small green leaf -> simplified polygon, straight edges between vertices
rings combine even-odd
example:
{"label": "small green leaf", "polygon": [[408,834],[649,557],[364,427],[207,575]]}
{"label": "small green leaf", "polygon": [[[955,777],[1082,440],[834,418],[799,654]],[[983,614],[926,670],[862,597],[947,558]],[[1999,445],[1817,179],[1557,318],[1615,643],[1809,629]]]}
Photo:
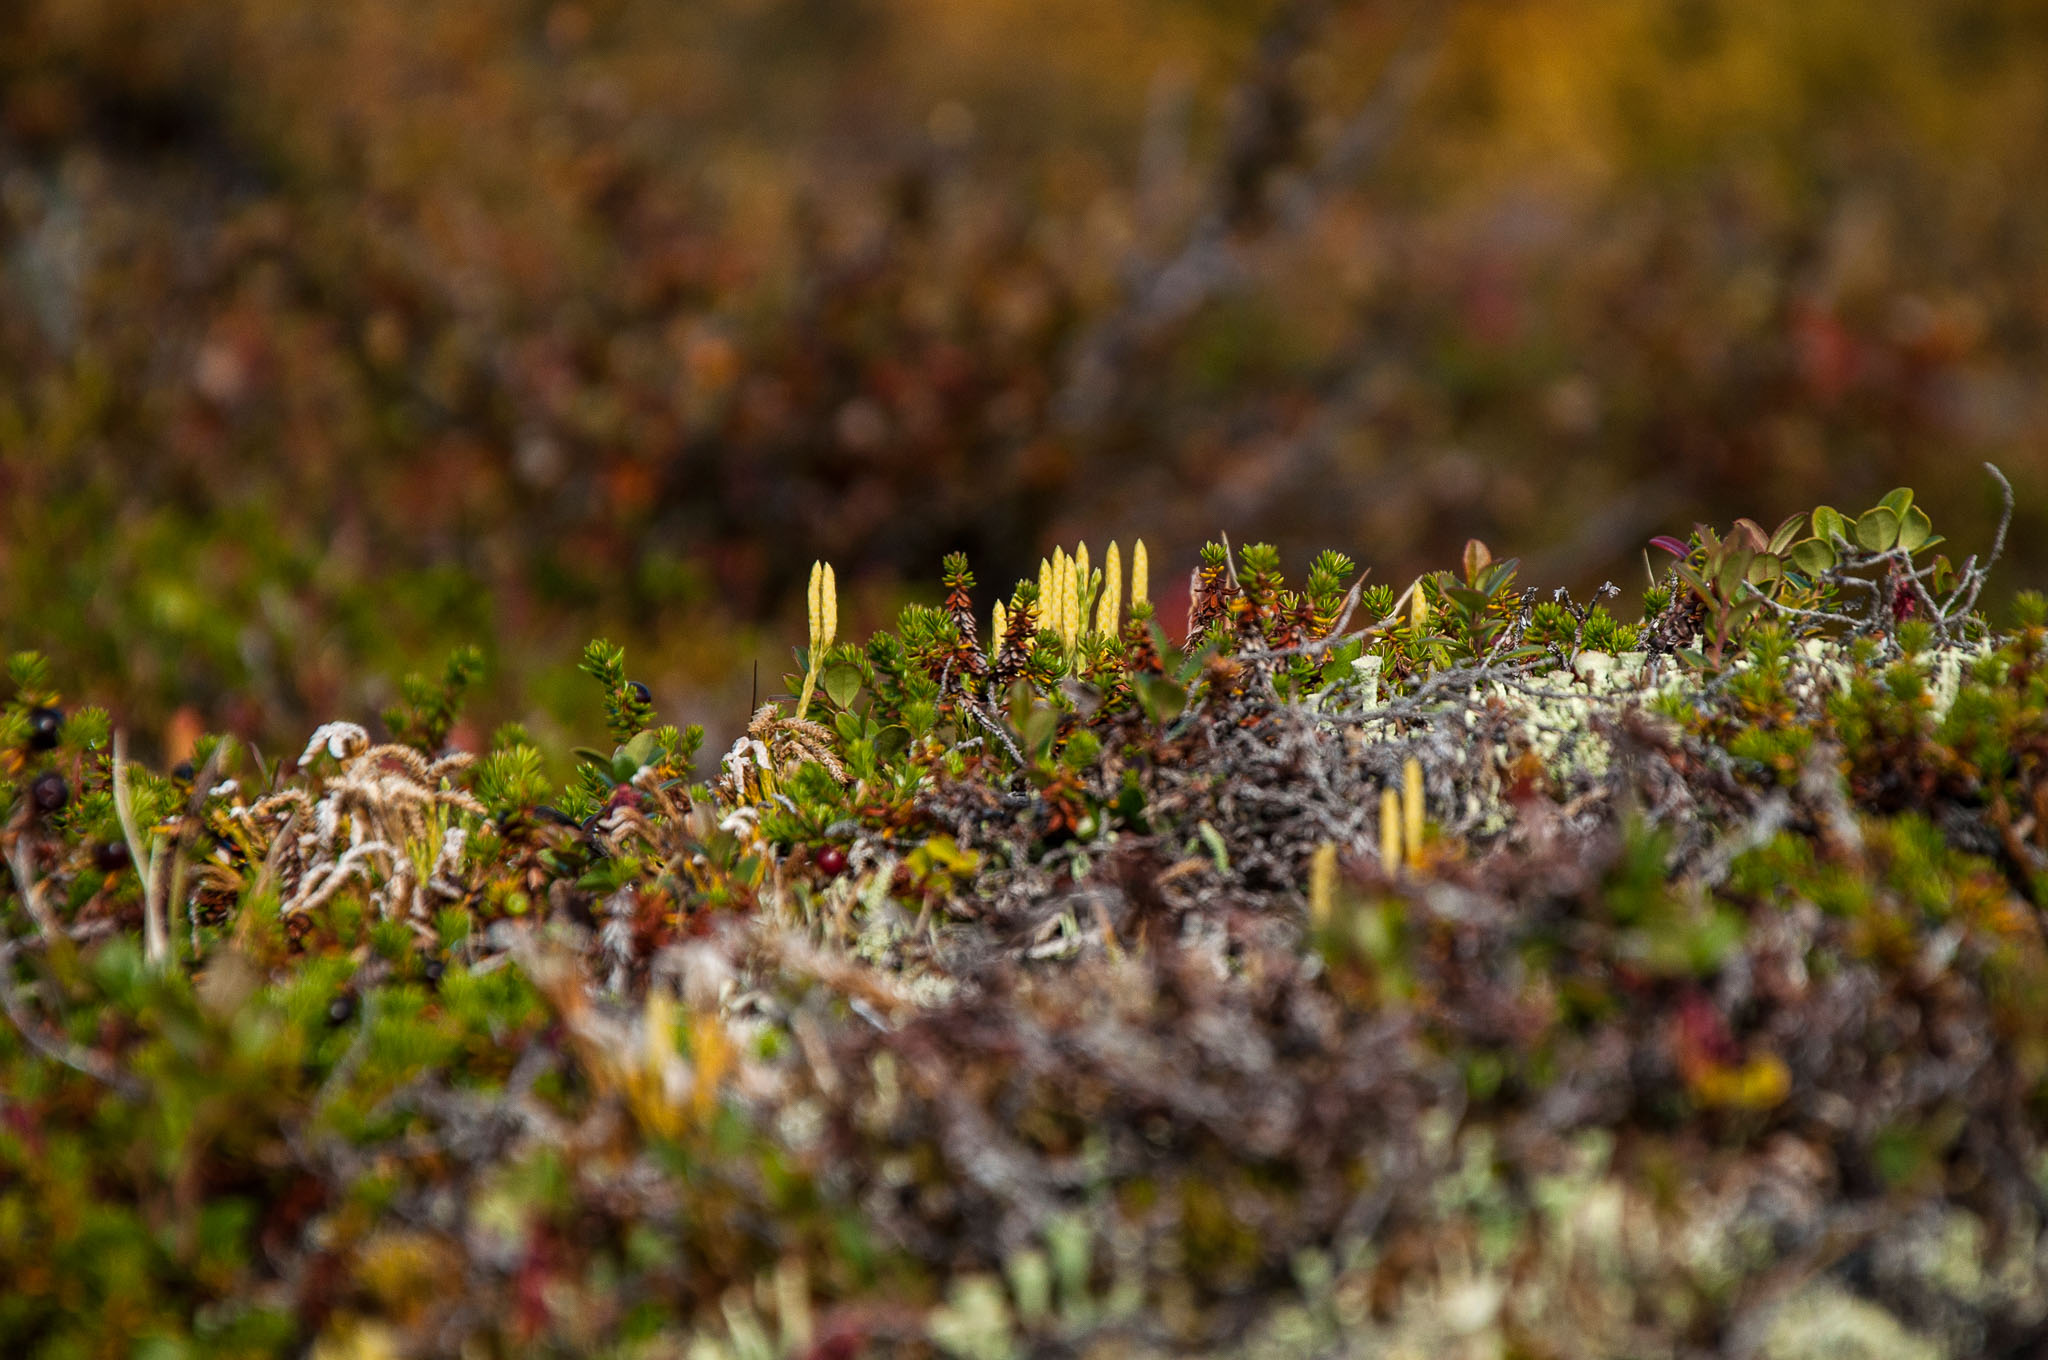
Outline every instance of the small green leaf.
{"label": "small green leaf", "polygon": [[1034,707],[1025,719],[1022,728],[1023,743],[1026,755],[1034,760],[1041,758],[1049,751],[1060,722],[1060,712],[1050,705],[1039,705]]}
{"label": "small green leaf", "polygon": [[885,763],[890,762],[903,753],[910,743],[910,734],[904,727],[891,725],[880,732],[874,737],[874,748],[878,761]]}
{"label": "small green leaf", "polygon": [[1898,543],[1900,524],[1898,513],[1882,505],[1867,512],[1858,519],[1854,527],[1856,542],[1867,551],[1875,553],[1888,552]]}
{"label": "small green leaf", "polygon": [[1810,516],[1814,534],[1824,544],[1831,544],[1837,540],[1848,541],[1848,524],[1841,514],[1830,506],[1816,507]]}
{"label": "small green leaf", "polygon": [[1510,558],[1494,562],[1481,573],[1476,582],[1477,587],[1489,597],[1498,595],[1511,583],[1518,569],[1519,558]]}
{"label": "small green leaf", "polygon": [[1142,834],[1149,834],[1150,829],[1146,819],[1146,801],[1143,788],[1133,771],[1126,771],[1123,783],[1113,806],[1114,811],[1127,824]]}
{"label": "small green leaf", "polygon": [[1769,552],[1758,555],[1750,564],[1746,577],[1749,584],[1760,587],[1777,580],[1782,576],[1783,563],[1779,557]]}
{"label": "small green leaf", "polygon": [[1886,494],[1878,503],[1882,507],[1891,510],[1893,514],[1902,518],[1906,515],[1914,500],[1914,493],[1910,488],[1900,487]]}
{"label": "small green leaf", "polygon": [[1353,663],[1362,654],[1363,646],[1362,640],[1353,638],[1340,643],[1325,654],[1326,659],[1321,669],[1321,679],[1326,686],[1335,685],[1352,678],[1355,674]]}
{"label": "small green leaf", "polygon": [[1738,588],[1746,579],[1751,564],[1755,557],[1754,551],[1745,546],[1730,548],[1720,566],[1715,582],[1719,595],[1725,599],[1733,598]]}
{"label": "small green leaf", "polygon": [[848,708],[860,691],[863,677],[857,667],[840,663],[828,669],[822,679],[822,686],[834,705],[841,709]]}
{"label": "small green leaf", "polygon": [[1795,513],[1781,522],[1773,532],[1769,540],[1768,549],[1771,553],[1782,557],[1792,545],[1805,518],[1803,514]]}
{"label": "small green leaf", "polygon": [[1198,824],[1199,835],[1211,854],[1218,873],[1227,875],[1229,871],[1229,859],[1226,845],[1220,833],[1214,825],[1206,819]]}
{"label": "small green leaf", "polygon": [[1926,545],[1933,536],[1931,519],[1920,507],[1912,506],[1903,513],[1898,534],[1899,545],[1909,553],[1916,552]]}
{"label": "small green leaf", "polygon": [[1821,538],[1812,538],[1801,542],[1793,547],[1791,554],[1794,564],[1809,576],[1818,576],[1834,568],[1838,560],[1835,550]]}
{"label": "small green leaf", "polygon": [[651,729],[641,731],[619,749],[617,754],[631,762],[631,770],[635,773],[656,759],[660,751],[660,738],[657,732]]}
{"label": "small green leaf", "polygon": [[1187,696],[1186,689],[1163,677],[1146,674],[1132,677],[1132,683],[1141,707],[1154,723],[1165,724],[1179,716],[1185,707]]}

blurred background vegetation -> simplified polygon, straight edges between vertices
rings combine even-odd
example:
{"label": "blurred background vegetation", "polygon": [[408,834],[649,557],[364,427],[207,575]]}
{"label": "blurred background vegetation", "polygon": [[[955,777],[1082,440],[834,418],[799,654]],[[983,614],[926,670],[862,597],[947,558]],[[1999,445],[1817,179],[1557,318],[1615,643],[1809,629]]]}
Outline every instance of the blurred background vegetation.
{"label": "blurred background vegetation", "polygon": [[666,717],[734,732],[760,660],[763,696],[779,687],[810,560],[837,562],[849,634],[935,584],[940,553],[966,549],[988,584],[1024,575],[1055,542],[1144,534],[1164,565],[1215,533],[1349,551],[1397,586],[1475,534],[1526,559],[1530,580],[1581,586],[1639,571],[1645,537],[1743,513],[1767,521],[1820,500],[1856,507],[1905,482],[1964,551],[1982,545],[1997,508],[1983,459],[2012,475],[2021,514],[1994,596],[2048,576],[2048,0],[1469,0],[1464,5],[1278,0],[9,0],[0,6],[0,646],[47,649],[68,692],[98,700],[173,758],[202,725],[285,746],[323,718],[373,714],[402,674],[474,641],[492,665],[479,719],[596,729],[573,660],[591,634],[622,640]]}

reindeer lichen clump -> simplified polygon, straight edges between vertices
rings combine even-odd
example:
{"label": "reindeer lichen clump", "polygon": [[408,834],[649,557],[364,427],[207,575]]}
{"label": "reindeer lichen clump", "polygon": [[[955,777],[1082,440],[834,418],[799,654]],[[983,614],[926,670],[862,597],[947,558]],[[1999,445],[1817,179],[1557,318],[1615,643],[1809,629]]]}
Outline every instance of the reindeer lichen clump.
{"label": "reindeer lichen clump", "polygon": [[169,777],[132,763],[104,712],[62,709],[46,665],[18,656],[0,715],[0,1010],[1,1350],[123,1351],[144,1338],[231,1355],[619,1349],[721,1356],[878,1352],[1391,1353],[1472,1345],[1490,1353],[1607,1354],[1830,1327],[1930,1353],[2039,1344],[2037,1169],[2048,1159],[2048,932],[2048,600],[2021,595],[2004,627],[1976,611],[1990,560],[1954,563],[1904,490],[1852,518],[1832,510],[1664,539],[1639,605],[1534,588],[1483,543],[1398,590],[1330,551],[1292,583],[1270,545],[1204,547],[1171,632],[1152,604],[1146,546],[1060,549],[993,601],[961,556],[943,562],[942,595],[861,641],[839,638],[836,572],[815,564],[797,663],[707,779],[694,768],[702,730],[668,725],[610,642],[585,649],[610,749],[578,748],[566,785],[523,727],[506,724],[480,756],[445,750],[480,663],[463,653],[434,681],[408,679],[381,744],[354,722],[321,725],[295,765],[210,737]]}

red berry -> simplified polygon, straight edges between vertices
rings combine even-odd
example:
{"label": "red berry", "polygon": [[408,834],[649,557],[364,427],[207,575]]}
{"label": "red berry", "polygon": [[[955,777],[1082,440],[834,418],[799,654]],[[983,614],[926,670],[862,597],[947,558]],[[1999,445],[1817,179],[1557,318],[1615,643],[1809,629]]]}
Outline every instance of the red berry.
{"label": "red berry", "polygon": [[836,877],[847,868],[847,857],[845,851],[839,846],[831,845],[826,847],[817,854],[815,862],[820,870],[828,877]]}

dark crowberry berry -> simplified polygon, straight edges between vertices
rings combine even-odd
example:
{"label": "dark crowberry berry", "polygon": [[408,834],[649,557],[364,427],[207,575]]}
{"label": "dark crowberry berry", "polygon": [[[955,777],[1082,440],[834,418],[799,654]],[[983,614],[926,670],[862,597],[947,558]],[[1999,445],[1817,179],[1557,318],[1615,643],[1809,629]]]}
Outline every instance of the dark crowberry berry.
{"label": "dark crowberry berry", "polygon": [[649,687],[640,681],[635,680],[627,683],[626,688],[628,692],[636,702],[642,705],[652,705],[652,696]]}
{"label": "dark crowberry berry", "polygon": [[426,962],[422,969],[423,980],[430,986],[437,986],[444,975],[445,967],[442,961],[437,959]]}
{"label": "dark crowberry berry", "polygon": [[843,849],[835,845],[828,845],[817,854],[816,863],[821,872],[830,877],[836,877],[847,868],[847,856]]}
{"label": "dark crowberry berry", "polygon": [[338,1026],[346,1023],[355,1015],[356,1003],[353,995],[345,993],[336,997],[330,1004],[327,1010],[327,1014],[330,1024]]}
{"label": "dark crowberry berry", "polygon": [[44,773],[31,782],[29,791],[32,804],[37,811],[47,813],[55,812],[61,809],[69,802],[70,794],[68,783],[63,776],[53,771]]}
{"label": "dark crowberry berry", "polygon": [[171,769],[171,777],[176,782],[189,785],[195,777],[195,769],[193,764],[189,759],[178,763]]}
{"label": "dark crowberry berry", "polygon": [[59,743],[64,719],[61,711],[48,707],[38,707],[31,710],[28,715],[30,748],[37,751],[47,751],[55,749]]}
{"label": "dark crowberry berry", "polygon": [[94,853],[94,860],[96,868],[103,873],[114,874],[126,869],[132,863],[127,845],[122,841],[111,841],[99,844]]}

